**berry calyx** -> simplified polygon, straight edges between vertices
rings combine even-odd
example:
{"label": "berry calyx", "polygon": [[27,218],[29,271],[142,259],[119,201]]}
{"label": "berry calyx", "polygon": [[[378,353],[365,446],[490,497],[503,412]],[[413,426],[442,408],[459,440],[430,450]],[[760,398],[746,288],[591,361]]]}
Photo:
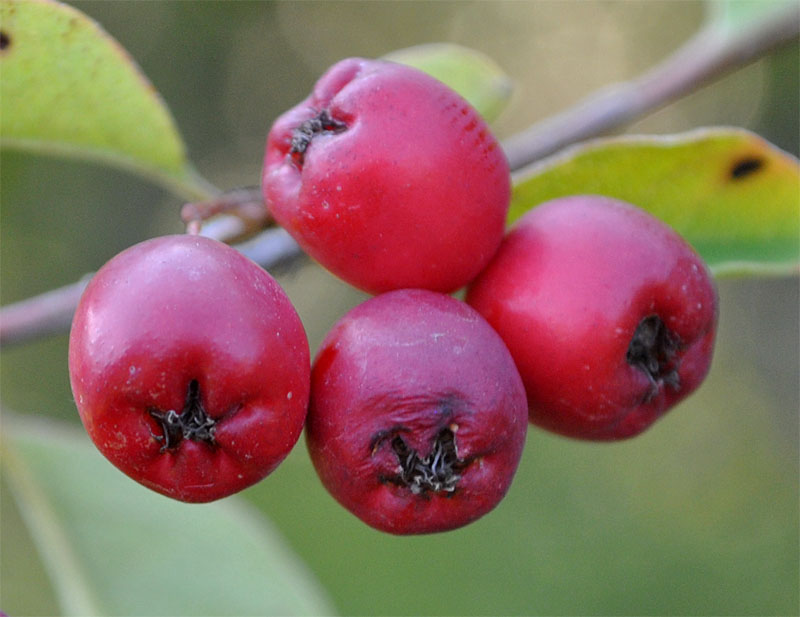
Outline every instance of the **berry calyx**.
{"label": "berry calyx", "polygon": [[[428,455],[423,457],[406,443],[401,434],[394,435],[391,440],[391,447],[398,459],[399,469],[396,475],[385,478],[385,480],[407,487],[416,495],[427,491],[453,493],[461,476],[458,472],[467,466],[468,462],[460,459],[458,455],[454,429],[457,430],[457,426],[443,428],[436,436]],[[380,440],[376,445],[380,445]]]}
{"label": "berry calyx", "polygon": [[156,408],[151,408],[147,410],[150,415],[158,421],[162,431],[161,435],[154,435],[154,438],[162,443],[161,452],[176,448],[183,438],[206,443],[212,446],[216,444],[213,439],[216,421],[208,415],[203,407],[198,382],[193,379],[189,384],[184,406],[180,414],[173,410],[163,411]]}
{"label": "berry calyx", "polygon": [[346,124],[333,119],[327,110],[324,109],[315,116],[306,120],[292,132],[291,145],[289,152],[293,162],[301,168],[304,160],[304,155],[313,138],[317,135],[322,134],[334,134],[346,130]]}
{"label": "berry calyx", "polygon": [[652,399],[665,384],[676,390],[680,390],[680,376],[678,370],[680,362],[679,352],[681,345],[679,337],[668,329],[661,318],[657,315],[649,315],[641,320],[635,331],[627,350],[626,359],[629,364],[641,370],[650,379],[651,387],[645,399],[645,403]]}

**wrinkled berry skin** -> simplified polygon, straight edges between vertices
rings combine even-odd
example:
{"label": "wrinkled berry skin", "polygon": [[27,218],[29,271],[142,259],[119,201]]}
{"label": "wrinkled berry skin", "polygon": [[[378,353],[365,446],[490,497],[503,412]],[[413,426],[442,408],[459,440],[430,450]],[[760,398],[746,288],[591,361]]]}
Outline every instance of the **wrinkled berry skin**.
{"label": "wrinkled berry skin", "polygon": [[376,293],[402,288],[421,288],[449,293],[469,283],[488,262],[502,240],[510,195],[510,173],[504,153],[479,114],[453,90],[419,70],[391,62],[359,59],[339,61],[320,78],[308,99],[279,117],[268,135],[262,181],[265,202],[275,220],[290,233],[310,256],[342,279],[367,292]]}
{"label": "wrinkled berry skin", "polygon": [[[305,420],[310,380],[310,358],[306,336],[298,316],[278,283],[261,268],[225,244],[202,237],[166,236],[139,243],[114,257],[96,273],[82,296],[70,333],[69,364],[72,389],[83,424],[98,449],[117,467],[136,481],[162,494],[185,502],[206,502],[232,494],[262,479],[280,463],[298,440]],[[185,434],[181,432],[176,415],[188,410],[194,414]]]}
{"label": "wrinkled berry skin", "polygon": [[341,504],[372,527],[394,534],[419,534],[444,531],[460,527],[491,511],[506,494],[520,459],[527,430],[527,415],[524,388],[509,352],[495,332],[473,309],[449,296],[422,290],[399,290],[373,298],[351,310],[329,331],[312,366],[312,393],[307,425],[307,443],[312,460],[325,487]]}
{"label": "wrinkled berry skin", "polygon": [[512,228],[491,264],[469,288],[466,300],[492,324],[510,348],[526,387],[532,423],[566,436],[594,440],[615,440],[635,436],[701,385],[711,363],[718,313],[718,300],[712,277],[702,260],[682,238],[664,223],[630,204],[599,196],[576,196],[557,199],[534,208]]}

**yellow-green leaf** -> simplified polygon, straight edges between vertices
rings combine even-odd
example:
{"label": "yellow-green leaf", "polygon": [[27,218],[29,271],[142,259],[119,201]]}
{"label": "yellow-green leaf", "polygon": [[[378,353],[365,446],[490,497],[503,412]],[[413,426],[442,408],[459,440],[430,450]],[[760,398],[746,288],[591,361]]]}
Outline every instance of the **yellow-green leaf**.
{"label": "yellow-green leaf", "polygon": [[130,169],[163,182],[187,197],[206,197],[211,190],[187,162],[185,147],[171,114],[156,91],[125,50],[95,22],[74,8],[51,0],[0,0],[0,27],[2,34],[0,97],[0,135],[2,145],[27,149],[38,152],[92,159]]}
{"label": "yellow-green leaf", "polygon": [[696,248],[717,275],[750,274],[783,274],[797,272],[800,265],[800,166],[797,160],[751,132],[739,129],[720,128],[698,130],[675,136],[631,136],[598,140],[575,147],[521,171],[516,177],[509,218],[512,222],[538,204],[557,197],[578,194],[602,194],[627,201],[649,211],[672,226]]}
{"label": "yellow-green leaf", "polygon": [[510,79],[490,57],[473,49],[450,43],[431,43],[398,50],[387,54],[384,59],[405,64],[421,70],[441,81],[459,93],[489,122],[495,119],[506,106],[512,93],[512,84]]}

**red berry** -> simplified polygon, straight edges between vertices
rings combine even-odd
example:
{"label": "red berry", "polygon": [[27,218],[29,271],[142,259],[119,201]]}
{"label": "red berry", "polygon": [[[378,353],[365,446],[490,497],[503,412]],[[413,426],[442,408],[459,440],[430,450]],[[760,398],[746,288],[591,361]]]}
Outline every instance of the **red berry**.
{"label": "red berry", "polygon": [[488,262],[501,242],[510,195],[510,174],[504,154],[480,115],[453,90],[417,69],[385,61],[350,59],[335,64],[318,82],[309,98],[280,117],[269,132],[263,176],[264,198],[272,215],[314,259],[344,280],[370,293],[413,287],[449,292],[466,285]]}
{"label": "red berry", "polygon": [[531,422],[555,432],[583,439],[612,440],[637,435],[698,387],[707,374],[712,356],[719,304],[712,278],[703,261],[677,233],[653,216],[629,204],[599,196],[576,196],[553,200],[532,210],[511,230],[491,264],[469,288],[467,299],[497,330],[510,348],[526,387]]}
{"label": "red berry", "polygon": [[443,531],[463,526],[492,510],[506,494],[521,456],[527,428],[527,415],[524,388],[509,352],[496,333],[472,308],[448,296],[423,290],[399,290],[373,298],[351,310],[335,326],[324,340],[312,368],[312,393],[307,425],[307,441],[311,458],[324,485],[339,502],[372,527],[395,534],[417,534]]}
{"label": "red berry", "polygon": [[262,479],[276,467],[296,443],[305,421],[310,381],[310,360],[307,340],[301,322],[282,289],[268,273],[230,247],[205,237],[165,236],[135,245],[110,260],[93,278],[80,301],[70,334],[69,362],[72,390],[84,425],[98,449],[123,472],[153,490],[182,501],[204,502],[230,495]]}

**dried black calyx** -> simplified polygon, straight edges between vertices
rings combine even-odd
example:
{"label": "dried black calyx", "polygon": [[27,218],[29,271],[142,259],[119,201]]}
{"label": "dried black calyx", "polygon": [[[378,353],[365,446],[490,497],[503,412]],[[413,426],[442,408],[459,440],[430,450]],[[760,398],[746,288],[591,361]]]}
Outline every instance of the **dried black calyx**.
{"label": "dried black calyx", "polygon": [[343,132],[347,128],[346,124],[332,118],[327,110],[321,110],[318,115],[305,121],[293,131],[290,150],[290,156],[297,166],[302,166],[306,150],[315,136],[322,134],[338,133]]}
{"label": "dried black calyx", "polygon": [[458,457],[454,431],[450,428],[444,428],[437,435],[432,446],[430,454],[425,458],[420,457],[416,450],[409,448],[402,436],[396,435],[392,438],[391,446],[399,462],[401,471],[392,481],[409,488],[415,495],[424,493],[428,491],[450,493],[454,493],[458,481],[461,477],[459,472],[464,469],[467,463]]}
{"label": "dried black calyx", "polygon": [[626,359],[629,364],[643,371],[650,381],[650,388],[644,402],[651,400],[658,392],[661,385],[666,384],[677,390],[681,387],[678,371],[680,360],[677,354],[680,349],[681,343],[679,338],[667,328],[662,319],[656,315],[650,315],[641,320],[636,329],[627,351]]}
{"label": "dried black calyx", "polygon": [[4,30],[0,30],[0,51],[3,51],[9,48],[11,44],[11,38],[9,34]]}
{"label": "dried black calyx", "polygon": [[158,422],[162,430],[162,435],[153,435],[156,440],[162,442],[161,452],[176,448],[183,439],[189,439],[214,445],[215,420],[209,417],[203,407],[199,385],[196,380],[192,380],[189,384],[184,406],[180,413],[173,410],[163,411],[154,408],[148,409],[148,413]]}

